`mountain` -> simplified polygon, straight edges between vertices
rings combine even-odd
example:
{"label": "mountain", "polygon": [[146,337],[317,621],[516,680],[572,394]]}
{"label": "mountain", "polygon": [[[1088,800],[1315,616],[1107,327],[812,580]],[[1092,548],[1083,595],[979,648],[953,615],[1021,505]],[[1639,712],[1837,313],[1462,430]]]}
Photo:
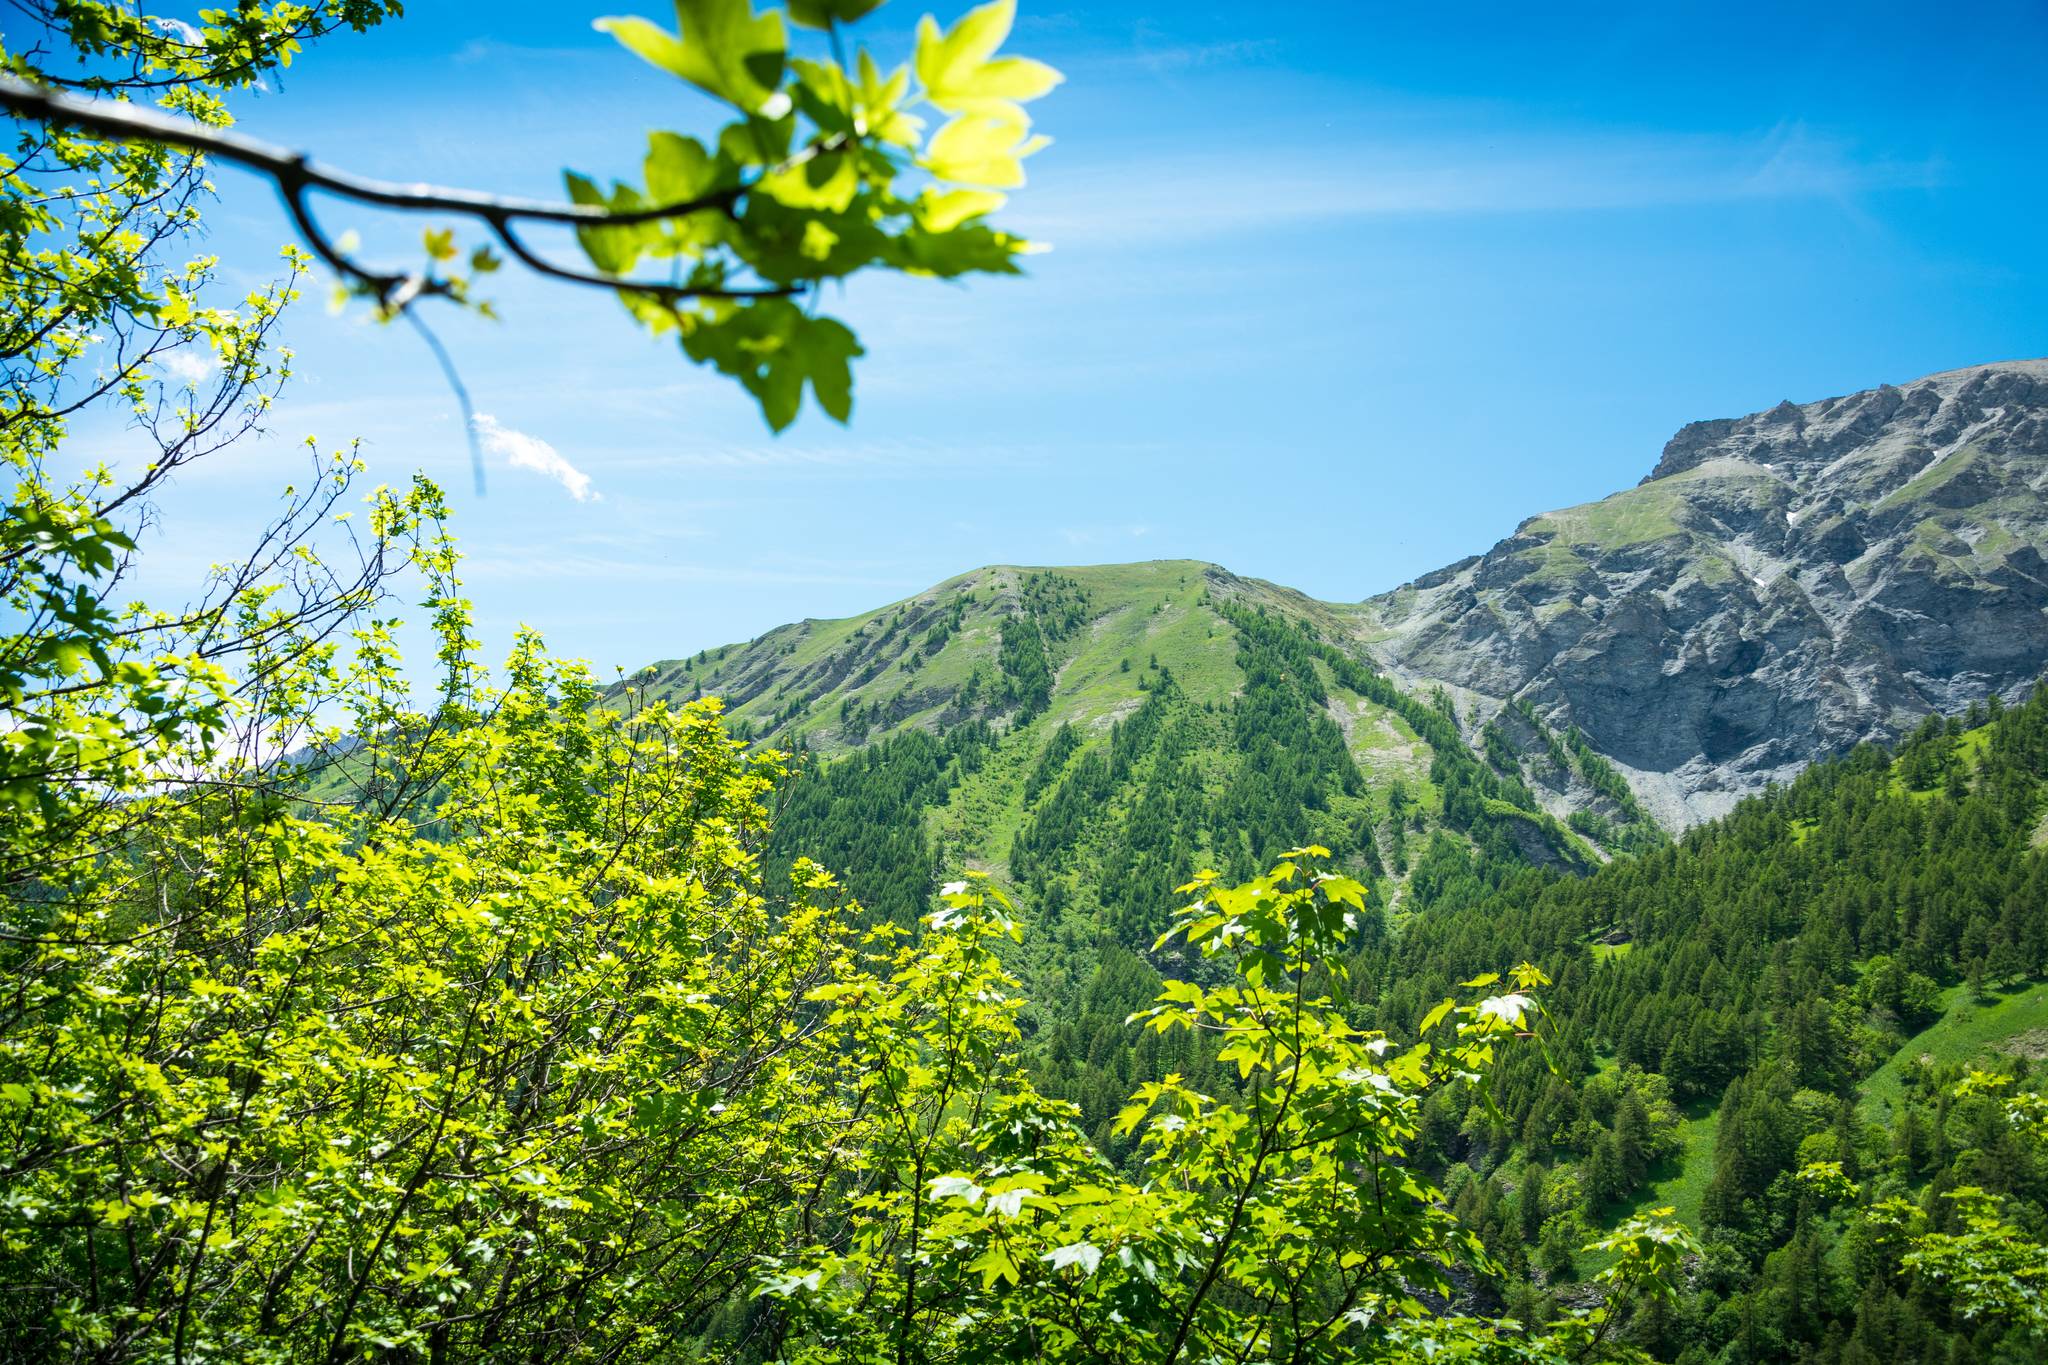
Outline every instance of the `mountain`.
{"label": "mountain", "polygon": [[[1492,550],[1362,603],[1333,604],[1192,560],[1054,570],[992,565],[853,619],[797,622],[754,640],[651,666],[629,685],[657,697],[723,696],[740,736],[795,752],[766,852],[771,873],[805,855],[836,871],[874,918],[907,925],[964,866],[1013,892],[1027,926],[1005,962],[1024,982],[1025,1063],[1112,1163],[1131,1160],[1134,1140],[1116,1124],[1135,1087],[1173,1075],[1205,1095],[1229,1095],[1243,1080],[1197,1032],[1133,1027],[1170,978],[1204,971],[1157,938],[1183,882],[1205,865],[1241,882],[1301,843],[1322,843],[1370,892],[1327,987],[1355,1025],[1415,1040],[1448,995],[1517,961],[1542,967],[1546,1047],[1508,1053],[1486,1098],[1448,1088],[1425,1103],[1406,1161],[1433,1178],[1498,1267],[1456,1287],[1466,1310],[1539,1322],[1590,1296],[1606,1257],[1579,1250],[1639,1212],[1671,1206],[1707,1243],[1680,1297],[1633,1314],[1621,1335],[1660,1361],[2034,1360],[2039,1338],[1954,1307],[1952,1285],[1885,1251],[1868,1206],[1891,1195],[1928,1210],[1959,1187],[1989,1191],[2017,1227],[2041,1226],[2042,1164],[1993,1091],[1958,1086],[1966,1067],[2027,1075],[2048,1049],[2048,691],[2009,707],[2047,668],[2048,362],[2019,362],[1683,429],[1638,488],[1526,521]],[[1864,1192],[1830,1208],[1795,1173],[1826,1162]]]}
{"label": "mountain", "polygon": [[1488,551],[1366,602],[1359,621],[1375,656],[1400,678],[1442,684],[1483,713],[1515,698],[1558,727],[1575,726],[1613,762],[1668,828],[1727,811],[1740,797],[1861,740],[1897,738],[1930,712],[1955,712],[1992,693],[2011,700],[2039,677],[2048,658],[2048,360],[1973,367],[1834,399],[1684,427],[1640,486],[1591,504],[1533,517]]}
{"label": "mountain", "polygon": [[1397,903],[1414,857],[1440,828],[1520,862],[1594,864],[1604,851],[1587,833],[1621,844],[1658,838],[1608,765],[1550,735],[1541,766],[1503,754],[1490,766],[1442,696],[1393,686],[1359,650],[1353,611],[1195,561],[1061,569],[985,567],[862,617],[791,624],[753,641],[651,666],[635,684],[654,697],[721,696],[739,734],[826,759],[861,749],[860,762],[816,764],[792,789],[777,837],[847,874],[864,902],[885,915],[913,914],[939,865],[986,869],[1025,891],[1033,905],[1149,941],[1148,925],[1192,869],[1207,863],[1246,874],[1277,851],[1311,841],[1327,845],[1378,878]]}
{"label": "mountain", "polygon": [[864,750],[866,762],[798,784],[786,826],[830,865],[848,869],[864,899],[903,914],[941,863],[964,863],[1002,876],[1041,904],[1101,925],[1122,925],[1204,862],[1245,873],[1279,849],[1314,839],[1348,857],[1398,907],[1434,836],[1511,861],[1583,866],[1654,844],[1823,756],[1903,735],[1925,717],[2024,693],[2048,662],[2048,360],[1958,369],[1900,386],[1684,427],[1640,485],[1597,502],[1531,518],[1489,551],[1358,604],[1332,604],[1193,560],[1060,569],[987,566],[860,617],[788,624],[755,640],[653,665],[636,682],[654,697],[722,696],[741,735],[825,758]]}

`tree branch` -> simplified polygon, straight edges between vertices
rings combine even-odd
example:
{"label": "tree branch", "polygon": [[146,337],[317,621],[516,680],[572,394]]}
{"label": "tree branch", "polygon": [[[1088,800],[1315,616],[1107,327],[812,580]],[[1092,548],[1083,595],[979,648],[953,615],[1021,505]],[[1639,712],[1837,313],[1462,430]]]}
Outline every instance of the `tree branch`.
{"label": "tree branch", "polygon": [[[583,272],[556,265],[530,250],[515,233],[516,223],[542,223],[582,228],[635,226],[715,211],[730,216],[760,178],[680,200],[630,210],[492,195],[466,189],[375,180],[319,165],[302,153],[124,101],[89,99],[0,73],[0,106],[13,116],[128,141],[142,141],[218,158],[260,173],[274,182],[306,244],[343,278],[372,292],[385,307],[401,310],[416,297],[450,294],[449,284],[416,274],[378,272],[355,262],[323,232],[311,212],[306,196],[315,190],[379,208],[460,215],[483,222],[512,255],[537,273],[574,283],[674,302],[696,298],[786,297],[801,291],[795,287],[733,288],[668,284]],[[843,146],[846,138],[837,134],[811,143],[762,175],[778,174]]]}

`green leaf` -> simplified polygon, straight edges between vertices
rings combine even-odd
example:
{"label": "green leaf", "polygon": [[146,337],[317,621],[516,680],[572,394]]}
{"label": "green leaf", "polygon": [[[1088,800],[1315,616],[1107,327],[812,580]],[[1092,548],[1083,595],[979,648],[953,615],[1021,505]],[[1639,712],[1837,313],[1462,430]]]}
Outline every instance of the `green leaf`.
{"label": "green leaf", "polygon": [[1042,62],[1022,57],[1005,57],[984,64],[964,87],[950,91],[942,107],[954,112],[987,112],[1005,109],[1046,95],[1064,79],[1058,70]]}
{"label": "green leaf", "polygon": [[[721,189],[730,189],[738,183],[730,165],[711,153],[699,141],[669,131],[651,132],[643,169],[648,200],[654,204],[678,204],[707,199]],[[647,225],[642,236],[649,249],[668,255],[678,248],[695,251],[720,241],[728,227],[723,212],[709,208]]]}
{"label": "green leaf", "polygon": [[942,192],[926,189],[916,202],[916,213],[922,226],[934,233],[948,233],[965,221],[993,212],[1005,203],[1007,196],[992,190],[957,189]]}
{"label": "green leaf", "polygon": [[674,204],[702,198],[720,187],[721,169],[717,160],[697,139],[665,131],[657,131],[649,134],[649,149],[643,164],[646,190],[651,200],[658,204]]}
{"label": "green leaf", "polygon": [[949,121],[931,139],[920,162],[937,178],[958,184],[994,188],[1014,188],[1025,183],[1021,160],[1050,144],[1048,138],[1030,135],[1028,122],[1019,114],[966,114]]}
{"label": "green leaf", "polygon": [[883,0],[790,0],[789,8],[791,20],[801,26],[817,29],[825,29],[836,23],[853,23],[879,7]]}
{"label": "green leaf", "polygon": [[74,639],[58,638],[45,641],[35,651],[39,661],[52,665],[57,677],[67,678],[83,671],[88,655],[82,643]]}
{"label": "green leaf", "polygon": [[1363,909],[1366,890],[1363,884],[1352,878],[1339,875],[1323,878],[1319,884],[1325,896],[1331,901]]}
{"label": "green leaf", "polygon": [[792,87],[798,110],[818,126],[821,132],[858,136],[862,131],[857,120],[860,104],[859,92],[843,70],[835,63],[795,58],[790,62],[795,78]]}
{"label": "green leaf", "polygon": [[639,16],[608,16],[594,20],[593,27],[599,31],[607,32],[629,50],[650,64],[681,77],[691,64],[682,40],[653,22]]}
{"label": "green leaf", "polygon": [[[630,268],[639,255],[640,233],[635,229],[579,226],[576,230],[578,240],[592,264],[605,273],[618,275]],[[608,196],[586,177],[569,171],[565,176],[566,187],[573,203],[598,207],[617,207],[616,196]]]}
{"label": "green leaf", "polygon": [[830,416],[843,423],[850,418],[852,402],[850,360],[865,353],[850,329],[830,318],[811,318],[798,333],[795,355],[818,403]]}
{"label": "green leaf", "polygon": [[949,113],[1017,113],[1016,104],[1045,95],[1063,79],[1057,70],[1042,63],[1019,57],[994,59],[994,54],[1012,29],[1015,13],[1014,0],[999,0],[971,11],[943,35],[930,15],[920,22],[914,63],[927,100]]}
{"label": "green leaf", "polygon": [[790,208],[838,213],[846,211],[859,190],[860,182],[854,155],[844,152],[830,152],[813,157],[806,162],[765,176],[758,182],[757,190]]}
{"label": "green leaf", "polygon": [[777,10],[755,15],[750,0],[676,0],[681,35],[671,34],[647,19],[632,16],[599,18],[594,25],[646,60],[745,112],[774,120],[788,111],[789,97],[780,90],[787,45],[782,16]]}
{"label": "green leaf", "polygon": [[820,407],[842,423],[851,414],[851,360],[864,353],[853,333],[835,319],[808,316],[786,299],[770,299],[691,319],[681,338],[686,353],[695,361],[707,362],[736,378],[756,397],[771,428],[780,432],[793,422],[800,407],[804,387],[807,383]]}
{"label": "green leaf", "polygon": [[1014,24],[1015,0],[996,0],[969,11],[948,31],[942,33],[934,16],[924,15],[918,26],[915,60],[918,78],[930,90],[945,88],[951,79],[986,62],[999,48]]}
{"label": "green leaf", "polygon": [[885,78],[870,54],[863,48],[857,64],[858,74],[857,102],[866,121],[869,134],[878,139],[900,146],[914,148],[923,128],[923,120],[901,112],[900,107],[908,95],[910,74],[906,67],[898,67]]}
{"label": "green leaf", "polygon": [[1020,1280],[1019,1270],[1009,1253],[1001,1244],[991,1244],[967,1266],[969,1271],[981,1273],[983,1292],[991,1291],[998,1279],[1014,1285]]}

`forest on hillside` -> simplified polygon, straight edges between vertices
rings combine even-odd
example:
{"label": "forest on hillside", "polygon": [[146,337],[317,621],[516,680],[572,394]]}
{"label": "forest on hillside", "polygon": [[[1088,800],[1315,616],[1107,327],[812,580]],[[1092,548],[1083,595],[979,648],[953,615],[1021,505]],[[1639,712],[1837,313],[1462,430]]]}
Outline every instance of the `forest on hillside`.
{"label": "forest on hillside", "polygon": [[[1672,839],[1589,737],[1522,702],[1492,713],[1390,676],[1309,600],[1191,564],[981,574],[953,596],[602,680],[525,628],[488,664],[448,495],[428,477],[372,488],[360,451],[308,445],[305,473],[183,601],[144,602],[137,587],[171,478],[256,441],[295,373],[283,326],[316,269],[364,325],[405,324],[448,360],[421,309],[487,311],[501,270],[618,301],[626,324],[736,388],[777,432],[807,407],[845,422],[862,341],[823,309],[862,272],[908,287],[1015,271],[1031,245],[994,224],[1043,141],[1026,109],[1062,76],[1009,50],[1014,0],[892,28],[875,0],[679,0],[673,21],[607,17],[599,29],[723,121],[706,137],[652,128],[633,184],[564,172],[561,203],[373,181],[241,135],[232,116],[293,64],[404,20],[396,0],[250,1],[185,19],[112,0],[26,0],[9,21],[0,93],[18,128],[0,184],[0,462],[0,1359],[25,1361],[1156,1362],[2023,1362],[2048,1350],[2048,691],[1931,718],[1896,747],[1861,746]],[[206,250],[217,165],[266,179],[300,236],[273,275]],[[416,260],[386,268],[312,213],[314,194],[402,216]],[[576,260],[527,245],[537,227],[560,229]],[[104,449],[104,411],[145,454]]]}
{"label": "forest on hillside", "polygon": [[[1415,848],[1400,912],[1387,910],[1396,879],[1371,840],[1340,827],[1330,852],[1363,885],[1365,909],[1326,988],[1355,1026],[1413,1039],[1434,1005],[1497,962],[1531,961],[1548,975],[1546,1049],[1505,1055],[1489,1091],[1434,1094],[1422,1107],[1412,1159],[1484,1242],[1492,1269],[1463,1287],[1471,1307],[1530,1323],[1551,1318],[1606,1261],[1586,1245],[1631,1215],[1669,1203],[1704,1242],[1685,1290],[1630,1324],[1630,1337],[1661,1361],[2029,1359],[2033,1339],[1952,1311],[1947,1281],[1915,1275],[1872,1224],[1870,1211],[1905,1201],[1932,1227],[1963,1234],[1979,1196],[2003,1209],[2002,1234],[2037,1236],[2044,1216],[2041,1153],[1978,1073],[2025,1092],[2048,1035],[2048,859],[2040,833],[2048,797],[2048,697],[1928,722],[1895,752],[1873,746],[1809,769],[1795,782],[1669,844],[1588,869],[1532,866],[1483,804],[1509,789],[1462,744],[1444,743],[1476,776],[1437,773],[1454,794],[1446,823]],[[1242,1082],[1199,1036],[1130,1031],[1172,977],[1204,969],[1154,937],[1171,923],[1151,880],[1214,857],[1216,830],[1245,864],[1285,854],[1344,788],[1311,776],[1318,751],[1358,782],[1341,746],[1316,748],[1321,709],[1280,705],[1263,689],[1313,677],[1314,640],[1275,619],[1245,615],[1248,688],[1226,724],[1232,745],[1262,757],[1252,776],[1208,796],[1189,756],[1201,746],[1170,676],[1155,682],[1147,703],[1092,744],[1061,728],[1026,782],[1033,799],[1008,870],[1027,897],[1027,940],[1011,956],[1034,992],[1022,1058],[1043,1091],[1073,1102],[1098,1149],[1115,1162],[1143,1159],[1117,1120],[1133,1088],[1174,1075],[1205,1094],[1235,1094]],[[865,852],[891,820],[911,853],[934,859],[921,808],[982,763],[987,731],[973,729],[958,754],[918,733],[803,772],[773,842],[830,850],[871,914],[897,912],[902,850],[871,870]],[[1858,1185],[1853,1200],[1820,1179],[1821,1169]],[[1078,886],[1089,913],[1078,926],[1066,885]],[[1431,704],[1406,701],[1426,726]]]}

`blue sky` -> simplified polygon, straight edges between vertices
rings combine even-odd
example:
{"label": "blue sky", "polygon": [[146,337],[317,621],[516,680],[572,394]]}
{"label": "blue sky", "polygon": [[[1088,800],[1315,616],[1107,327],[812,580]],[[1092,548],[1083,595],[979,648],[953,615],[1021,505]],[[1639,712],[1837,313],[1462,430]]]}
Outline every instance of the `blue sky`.
{"label": "blue sky", "polygon": [[[2048,14],[2039,6],[1590,6],[1073,4],[1025,0],[1013,48],[1059,65],[1068,82],[1035,111],[1054,139],[1002,221],[1053,246],[1026,278],[953,286],[876,278],[827,302],[866,342],[850,430],[813,415],[773,438],[743,395],[632,328],[609,299],[502,275],[500,324],[434,319],[496,432],[487,498],[471,495],[458,407],[415,336],[324,313],[316,288],[288,326],[301,372],[271,423],[272,439],[182,477],[150,545],[152,591],[232,547],[300,467],[301,442],[362,440],[376,479],[395,483],[424,467],[453,492],[480,620],[494,652],[521,621],[606,671],[753,635],[785,620],[859,612],[985,562],[1060,564],[1193,556],[1341,601],[1360,598],[1492,544],[1524,517],[1634,484],[1682,422],[1822,397],[1972,363],[2048,353],[2041,224],[2048,221]],[[589,28],[618,5],[418,3],[405,21],[319,48],[240,114],[244,130],[364,173],[536,195],[558,194],[561,168],[630,173],[650,128],[703,129],[716,112]],[[265,184],[224,168],[212,247],[251,283],[290,233]],[[906,52],[918,5],[894,0],[862,28],[882,59]],[[334,204],[324,217],[400,257],[417,235]]]}

